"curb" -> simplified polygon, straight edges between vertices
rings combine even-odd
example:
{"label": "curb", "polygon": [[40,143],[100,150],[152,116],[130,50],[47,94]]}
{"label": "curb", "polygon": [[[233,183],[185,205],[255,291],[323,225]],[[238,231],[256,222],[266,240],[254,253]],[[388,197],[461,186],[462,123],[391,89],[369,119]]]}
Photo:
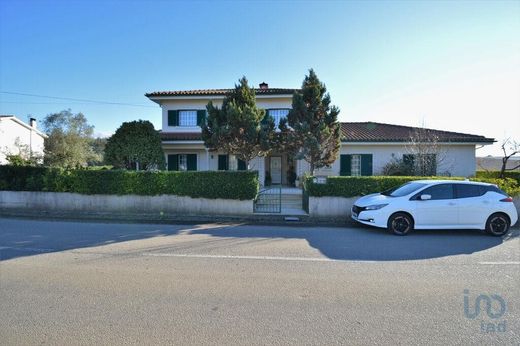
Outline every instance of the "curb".
{"label": "curb", "polygon": [[347,227],[355,227],[360,225],[348,218],[313,218],[306,215],[299,215],[297,221],[285,221],[286,215],[262,215],[236,216],[192,215],[185,215],[169,214],[165,213],[160,215],[155,214],[121,213],[83,212],[75,212],[39,210],[15,209],[4,209],[0,211],[0,217],[15,218],[23,218],[41,220],[80,221],[88,222],[92,221],[114,223],[147,223],[170,224],[224,223],[237,224],[273,225],[318,226]]}

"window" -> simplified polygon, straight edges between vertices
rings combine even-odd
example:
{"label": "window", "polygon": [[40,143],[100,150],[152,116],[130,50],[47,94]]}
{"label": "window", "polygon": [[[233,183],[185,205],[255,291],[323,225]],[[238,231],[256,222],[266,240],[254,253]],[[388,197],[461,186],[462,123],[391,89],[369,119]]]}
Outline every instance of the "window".
{"label": "window", "polygon": [[289,112],[289,110],[287,109],[271,109],[269,110],[269,114],[274,120],[275,126],[278,127],[282,118],[286,118]]}
{"label": "window", "polygon": [[186,171],[187,169],[187,156],[188,155],[182,154],[180,155],[179,156],[179,171]]}
{"label": "window", "polygon": [[183,111],[179,111],[179,126],[183,126],[188,127],[193,126],[197,126],[197,111],[195,110],[181,110]]}
{"label": "window", "polygon": [[437,159],[436,154],[403,154],[403,161],[405,165],[411,174],[415,175],[424,176],[432,176],[436,175],[437,169]]}
{"label": "window", "polygon": [[487,193],[486,189],[483,189],[484,186],[482,186],[474,184],[455,184],[456,197],[459,198],[464,198],[477,197],[483,195],[486,191]]}
{"label": "window", "polygon": [[413,197],[411,198],[414,199],[419,199],[419,195],[427,194],[431,195],[431,200],[440,200],[453,199],[454,197],[453,188],[453,184],[439,184],[428,188],[422,191]]}
{"label": "window", "polygon": [[168,156],[168,170],[173,171],[197,171],[197,154],[173,154]]}
{"label": "window", "polygon": [[417,190],[423,187],[427,184],[414,182],[410,182],[408,183],[404,183],[406,184],[391,189],[383,192],[380,194],[387,196],[396,197],[400,197],[408,195]]}
{"label": "window", "polygon": [[351,158],[351,176],[361,176],[361,155],[352,155]]}
{"label": "window", "polygon": [[340,176],[369,176],[373,175],[372,163],[373,159],[373,154],[357,154],[353,155],[347,154],[341,154],[340,157]]}

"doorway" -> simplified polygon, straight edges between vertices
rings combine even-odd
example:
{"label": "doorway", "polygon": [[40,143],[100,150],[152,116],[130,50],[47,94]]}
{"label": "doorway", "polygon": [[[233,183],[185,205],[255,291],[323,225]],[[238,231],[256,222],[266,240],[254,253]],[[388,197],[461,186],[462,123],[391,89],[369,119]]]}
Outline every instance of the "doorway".
{"label": "doorway", "polygon": [[282,182],[282,157],[280,156],[271,156],[270,159],[270,167],[271,183],[274,184],[281,184]]}

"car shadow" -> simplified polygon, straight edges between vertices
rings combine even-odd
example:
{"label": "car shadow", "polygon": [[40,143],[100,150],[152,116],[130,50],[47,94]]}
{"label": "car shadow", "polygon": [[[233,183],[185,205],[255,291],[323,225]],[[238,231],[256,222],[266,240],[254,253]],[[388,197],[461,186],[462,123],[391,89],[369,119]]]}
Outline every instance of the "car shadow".
{"label": "car shadow", "polygon": [[[316,227],[291,224],[280,226],[254,225],[213,225],[209,228],[204,225],[166,225],[132,224],[25,220],[0,218],[0,261],[27,256],[99,246],[128,241],[164,236],[174,236],[180,233],[187,235],[205,235],[221,238],[250,238],[254,244],[255,239],[304,239],[312,247],[328,258],[338,260],[388,261],[429,259],[456,255],[476,253],[502,244],[506,239],[518,236],[518,228],[505,238],[489,236],[480,231],[460,230],[441,230],[415,231],[409,235],[402,237],[391,235],[385,230],[367,227]],[[229,242],[222,245],[229,246]]]}
{"label": "car shadow", "polygon": [[[364,227],[332,227],[328,228],[259,226],[250,225],[241,227],[228,227],[193,230],[190,234],[205,234],[218,237],[253,238],[270,238],[303,239],[329,259],[342,260],[379,261],[415,260],[429,259],[457,255],[474,253],[494,247],[503,243],[505,239],[501,237],[492,237],[480,231],[468,230],[418,230],[407,236],[396,236],[383,229]],[[516,230],[507,237],[518,237],[518,230]]]}

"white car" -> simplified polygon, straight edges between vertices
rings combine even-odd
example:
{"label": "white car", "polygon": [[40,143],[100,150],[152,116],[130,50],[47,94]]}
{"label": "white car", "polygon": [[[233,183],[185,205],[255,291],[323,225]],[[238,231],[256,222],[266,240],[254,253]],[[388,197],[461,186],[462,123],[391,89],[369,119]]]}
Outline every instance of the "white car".
{"label": "white car", "polygon": [[440,180],[419,180],[410,182],[396,188],[380,193],[376,193],[359,198],[354,204],[351,211],[351,218],[363,224],[388,229],[396,235],[405,235],[414,229],[475,229],[486,230],[490,235],[499,236],[506,234],[511,226],[517,222],[518,216],[513,200],[495,185],[468,181]]}

